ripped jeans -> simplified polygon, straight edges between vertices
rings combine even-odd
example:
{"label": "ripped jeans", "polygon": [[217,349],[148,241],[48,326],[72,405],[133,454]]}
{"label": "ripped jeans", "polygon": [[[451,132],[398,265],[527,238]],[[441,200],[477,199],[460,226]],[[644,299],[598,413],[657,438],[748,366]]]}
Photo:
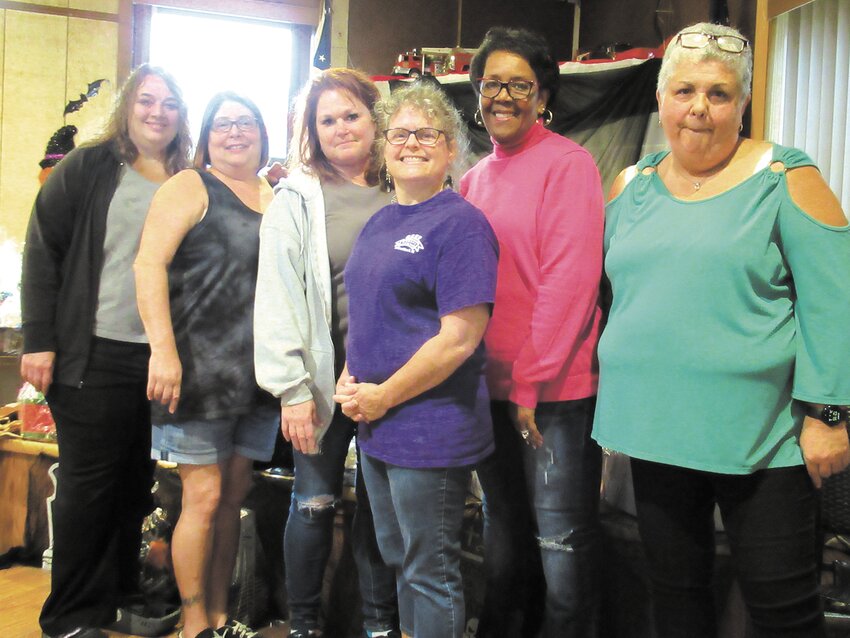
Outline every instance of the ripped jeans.
{"label": "ripped jeans", "polygon": [[[488,589],[482,614],[482,635],[486,637],[539,635],[548,638],[592,638],[596,635],[599,594],[598,559],[601,533],[598,518],[598,510],[601,475],[601,450],[591,436],[595,397],[571,401],[539,403],[535,412],[535,420],[544,440],[543,446],[536,450],[524,444],[510,421],[508,402],[494,401],[491,406],[498,450],[477,468],[485,497],[485,567]],[[524,600],[517,594],[534,585],[534,566],[539,559],[542,563],[546,587],[543,627],[538,635],[533,601]],[[528,526],[536,532],[539,557],[528,558],[526,536],[532,533]],[[518,471],[519,457],[525,473]]]}
{"label": "ripped jeans", "polygon": [[[284,552],[286,585],[291,627],[306,630],[320,627],[321,593],[325,570],[332,547],[335,506],[341,497],[345,460],[350,442],[356,431],[356,425],[338,410],[322,442],[321,453],[317,455],[306,455],[293,451],[295,466],[295,478],[289,514],[284,535]],[[372,514],[364,482],[358,469],[355,489],[357,505],[351,532],[352,551],[357,568],[362,602],[364,629],[373,632],[397,628],[397,613],[395,571],[384,564],[377,545]]]}
{"label": "ripped jeans", "polygon": [[591,436],[595,398],[538,404],[534,418],[545,442],[538,450],[523,445],[527,484],[538,533],[538,540],[547,588],[543,636],[550,638],[592,638],[596,633],[596,618],[599,595],[598,570],[597,564],[601,533],[598,518],[598,510],[601,476],[601,449]]}

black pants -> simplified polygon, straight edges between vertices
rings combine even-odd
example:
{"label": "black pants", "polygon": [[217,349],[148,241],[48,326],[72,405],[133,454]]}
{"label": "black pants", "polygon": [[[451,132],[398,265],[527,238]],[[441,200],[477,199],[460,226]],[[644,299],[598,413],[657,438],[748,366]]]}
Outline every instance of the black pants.
{"label": "black pants", "polygon": [[715,502],[719,505],[731,549],[734,569],[752,622],[752,635],[759,638],[776,637],[816,638],[824,636],[823,617],[818,594],[818,562],[816,494],[804,466],[763,470],[747,475],[717,474],[631,459],[639,526],[650,567],[656,629],[658,638],[716,638],[717,632],[711,585],[715,552],[713,516]]}
{"label": "black pants", "polygon": [[146,381],[139,380],[133,383],[77,388],[55,384],[49,389],[48,402],[56,422],[60,457],[56,496],[53,506],[53,559],[50,594],[43,607],[40,618],[41,627],[47,634],[60,634],[78,627],[103,627],[114,620],[116,608],[122,597],[138,592],[141,521],[152,509],[151,489],[154,465],[150,458],[151,431],[149,402],[146,397]]}

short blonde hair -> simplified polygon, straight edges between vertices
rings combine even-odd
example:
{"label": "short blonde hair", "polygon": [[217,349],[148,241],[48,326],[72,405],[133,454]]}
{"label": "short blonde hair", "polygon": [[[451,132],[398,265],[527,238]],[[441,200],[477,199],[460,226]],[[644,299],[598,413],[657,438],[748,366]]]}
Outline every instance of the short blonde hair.
{"label": "short blonde hair", "polygon": [[462,172],[466,167],[470,147],[465,124],[460,114],[446,94],[435,84],[429,81],[419,81],[396,90],[386,99],[378,103],[375,108],[378,130],[378,153],[382,158],[386,144],[386,140],[382,132],[388,128],[391,118],[404,107],[410,107],[421,112],[437,128],[443,131],[448,143],[453,143],[455,155],[449,169],[449,175],[454,183],[458,182]]}

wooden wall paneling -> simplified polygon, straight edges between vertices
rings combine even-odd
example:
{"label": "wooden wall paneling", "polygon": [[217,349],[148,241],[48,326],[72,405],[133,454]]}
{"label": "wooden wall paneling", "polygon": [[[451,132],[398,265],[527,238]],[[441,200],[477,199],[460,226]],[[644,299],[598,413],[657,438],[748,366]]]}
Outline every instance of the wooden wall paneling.
{"label": "wooden wall paneling", "polygon": [[[419,0],[370,0],[366,2],[352,2],[349,11],[348,30],[348,55],[350,64],[371,74],[390,74],[399,53],[415,48],[430,47],[451,47],[456,39],[457,10],[454,2],[423,2]],[[477,46],[476,42],[464,46]],[[382,15],[382,19],[375,18]]]}
{"label": "wooden wall paneling", "polygon": [[[581,13],[580,49],[585,50],[601,45],[617,42],[630,43],[635,46],[656,47],[659,43],[659,36],[656,30],[656,11],[659,5],[658,0],[598,0],[594,2],[581,2]],[[667,31],[664,35],[668,37],[688,25],[709,19],[709,1],[695,2],[691,0],[668,0],[673,14],[668,14]],[[728,7],[731,24],[749,36],[753,36],[755,6],[753,0],[728,0]]]}
{"label": "wooden wall paneling", "polygon": [[38,189],[39,160],[43,159],[46,146],[51,136],[63,123],[62,115],[65,104],[66,47],[69,18],[59,16],[15,11],[6,11],[5,28],[3,86],[3,116],[0,125],[2,145],[0,149],[0,224],[12,238],[22,242],[33,201]]}
{"label": "wooden wall paneling", "polygon": [[752,98],[750,108],[752,116],[751,131],[751,138],[759,140],[764,139],[765,127],[768,61],[770,33],[769,4],[767,0],[757,0],[756,12],[755,36],[753,44],[753,71]]}
{"label": "wooden wall paneling", "polygon": [[[464,0],[462,26],[462,46],[474,48],[479,45],[488,29],[493,26],[510,26],[528,28],[541,34],[547,41],[557,61],[570,59],[572,52],[573,22],[575,15],[575,5],[566,2],[494,3],[489,0]],[[586,2],[582,4],[582,12],[586,5],[593,4]]]}
{"label": "wooden wall paneling", "polygon": [[144,63],[149,62],[150,56],[150,42],[151,20],[153,8],[148,5],[133,4],[132,9],[132,67],[136,67]]}
{"label": "wooden wall paneling", "polygon": [[117,74],[118,84],[121,84],[129,75],[133,67],[134,43],[133,18],[133,7],[132,0],[120,0],[118,16],[118,36],[117,43],[118,47]]}
{"label": "wooden wall paneling", "polygon": [[[2,129],[3,101],[4,89],[3,91],[4,71],[5,33],[5,26],[6,10],[0,9],[0,152],[2,149]],[[0,240],[5,239],[4,230],[2,219],[3,218],[2,209],[0,209]],[[0,161],[0,184],[2,184],[2,164]]]}
{"label": "wooden wall paneling", "polygon": [[349,0],[332,0],[331,43],[331,66],[349,66],[348,56],[349,10]]}
{"label": "wooden wall paneling", "polygon": [[64,8],[68,8],[68,0],[15,0],[19,4],[24,4]]}
{"label": "wooden wall paneling", "polygon": [[112,108],[119,84],[117,76],[118,36],[119,27],[117,23],[85,19],[71,18],[69,25],[69,36],[66,86],[66,101],[79,99],[80,93],[85,93],[89,83],[102,78],[108,81],[101,86],[99,94],[89,99],[80,111],[68,115],[66,122],[78,127],[79,131],[75,139],[77,145],[99,135],[102,131]]}
{"label": "wooden wall paneling", "polygon": [[119,12],[119,0],[67,0],[69,8],[74,9],[93,11],[116,14]]}

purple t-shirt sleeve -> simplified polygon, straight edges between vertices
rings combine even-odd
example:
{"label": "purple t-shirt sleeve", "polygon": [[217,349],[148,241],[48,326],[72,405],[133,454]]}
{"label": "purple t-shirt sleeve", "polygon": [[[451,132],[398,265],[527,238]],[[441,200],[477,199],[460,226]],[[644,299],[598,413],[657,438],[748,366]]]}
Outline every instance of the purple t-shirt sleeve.
{"label": "purple t-shirt sleeve", "polygon": [[476,228],[471,229],[467,235],[458,240],[452,238],[441,252],[436,267],[436,299],[438,311],[440,317],[464,308],[482,303],[493,303],[495,296],[495,275],[497,264],[497,250],[494,237],[479,225],[475,224]]}

